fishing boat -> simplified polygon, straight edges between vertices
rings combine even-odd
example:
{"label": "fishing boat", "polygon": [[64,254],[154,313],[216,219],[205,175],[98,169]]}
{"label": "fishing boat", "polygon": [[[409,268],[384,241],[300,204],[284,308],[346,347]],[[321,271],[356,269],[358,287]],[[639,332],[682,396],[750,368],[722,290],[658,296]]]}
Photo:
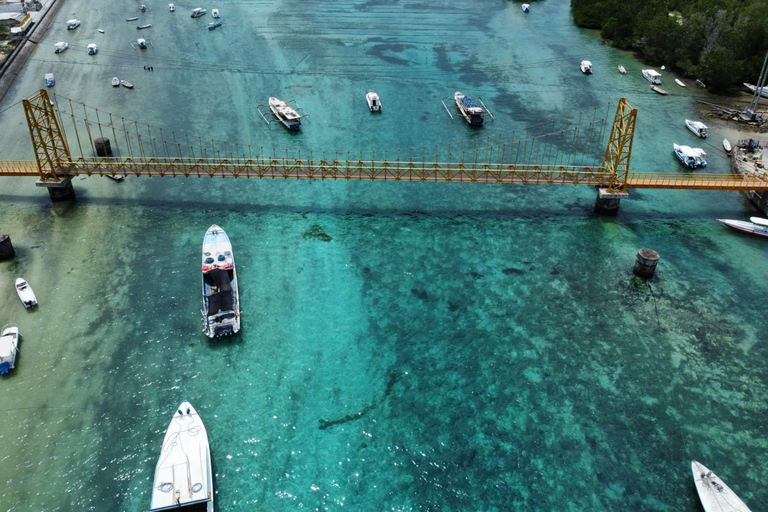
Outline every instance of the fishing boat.
{"label": "fishing boat", "polygon": [[286,102],[275,97],[269,97],[269,106],[272,112],[283,125],[290,130],[298,130],[301,125],[301,115]]}
{"label": "fishing boat", "polygon": [[674,80],[676,84],[680,86],[681,87],[686,87],[685,83],[680,80],[681,79],[675,78]]}
{"label": "fishing boat", "polygon": [[650,69],[643,69],[642,72],[643,77],[647,80],[653,85],[661,85],[661,77],[662,75],[654,70]]}
{"label": "fishing boat", "polygon": [[707,164],[705,159],[706,153],[700,148],[695,148],[685,145],[679,145],[675,142],[673,145],[675,156],[687,167],[692,169],[700,167],[706,167]]}
{"label": "fishing boat", "polygon": [[29,284],[22,278],[20,277],[15,280],[15,287],[18,295],[21,301],[27,309],[38,305],[37,301],[36,296],[33,291]]}
{"label": "fishing boat", "polygon": [[209,23],[207,27],[208,30],[213,30],[222,26],[223,22],[223,20],[218,20],[220,21]]}
{"label": "fishing boat", "polygon": [[0,335],[0,374],[8,374],[9,370],[15,368],[15,364],[18,352],[19,341],[21,336],[17,325],[13,324],[9,324],[2,328]]}
{"label": "fishing boat", "polygon": [[696,461],[692,461],[692,471],[695,484],[702,506],[705,512],[750,512],[750,510],[738,496],[716,475],[710,470],[702,464]]}
{"label": "fishing boat", "polygon": [[658,85],[651,84],[650,87],[653,91],[661,95],[667,95],[667,91],[657,86]]}
{"label": "fishing boat", "polygon": [[725,152],[729,154],[730,154],[732,150],[732,146],[730,142],[727,138],[724,138],[723,141],[723,147]]}
{"label": "fishing boat", "polygon": [[46,73],[44,76],[46,84],[47,87],[51,87],[55,85],[55,81],[54,74],[52,73]]}
{"label": "fishing boat", "polygon": [[115,87],[119,87],[120,83],[120,81],[118,77],[113,77],[111,81],[112,86]]}
{"label": "fishing boat", "polygon": [[230,240],[224,230],[217,225],[212,225],[207,231],[204,237],[202,249],[202,264],[203,330],[209,338],[237,333],[240,329],[240,309],[238,287],[235,263]]}
{"label": "fishing boat", "polygon": [[98,32],[103,34],[105,31],[102,29],[101,28],[97,29]]}
{"label": "fishing boat", "polygon": [[620,64],[618,66],[618,70],[620,73],[621,74],[626,74],[626,70],[624,66]]}
{"label": "fishing boat", "polygon": [[79,27],[81,23],[79,20],[75,19],[71,19],[66,22],[68,31],[69,30],[74,30]]}
{"label": "fishing boat", "polygon": [[706,125],[698,121],[694,121],[687,119],[685,121],[687,127],[696,135],[701,138],[706,138],[708,134],[707,131],[708,129]]}
{"label": "fishing boat", "polygon": [[580,68],[583,74],[592,74],[592,64],[590,61],[586,60],[582,60],[580,64]]}
{"label": "fishing boat", "polygon": [[146,29],[151,27],[153,25],[149,24],[147,24],[143,25],[137,26],[137,29],[140,30]]}
{"label": "fishing boat", "polygon": [[379,96],[375,91],[369,91],[366,95],[366,100],[368,105],[371,112],[380,112],[382,107]]}
{"label": "fishing boat", "polygon": [[203,16],[206,14],[207,10],[203,8],[194,8],[191,15],[192,18],[198,18]]}
{"label": "fishing boat", "polygon": [[96,44],[92,43],[87,46],[87,51],[88,55],[96,55],[98,52],[98,48]]}
{"label": "fishing boat", "polygon": [[526,3],[522,4],[522,9],[524,13],[529,13],[530,11],[530,4]]}
{"label": "fishing boat", "polygon": [[454,95],[454,99],[459,110],[462,116],[471,126],[480,126],[483,124],[485,111],[482,107],[478,106],[474,99],[458,91],[456,91]]}
{"label": "fishing boat", "polygon": [[57,42],[54,46],[54,53],[58,54],[64,52],[67,48],[68,50],[68,43],[66,42]]}
{"label": "fishing boat", "polygon": [[127,23],[128,22],[138,20],[138,16],[134,16],[136,17],[132,17],[126,18]]}
{"label": "fishing boat", "polygon": [[126,80],[120,80],[120,84],[129,89],[135,88],[134,87],[134,85]]}
{"label": "fishing boat", "polygon": [[213,9],[212,10],[212,17],[217,19],[220,18],[220,14],[219,9],[215,8]]}
{"label": "fishing boat", "polygon": [[151,512],[170,510],[188,510],[196,512],[213,512],[214,504],[213,476],[209,442],[206,429],[199,415],[190,402],[185,401],[177,408],[165,433],[159,458],[155,468],[150,507]]}
{"label": "fishing boat", "polygon": [[143,38],[138,38],[137,40],[137,44],[140,50],[141,49],[147,49],[147,43],[145,39]]}

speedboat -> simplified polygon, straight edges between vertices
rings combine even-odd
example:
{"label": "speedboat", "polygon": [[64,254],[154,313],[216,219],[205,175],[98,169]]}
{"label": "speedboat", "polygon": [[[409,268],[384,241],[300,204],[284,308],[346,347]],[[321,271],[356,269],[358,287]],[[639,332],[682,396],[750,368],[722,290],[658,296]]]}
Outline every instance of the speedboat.
{"label": "speedboat", "polygon": [[696,135],[701,138],[707,138],[707,126],[700,122],[687,119],[685,121],[687,127]]}
{"label": "speedboat", "polygon": [[679,145],[675,142],[673,146],[675,154],[680,161],[688,168],[706,167],[707,164],[705,159],[706,153],[700,148],[692,148],[686,145]]}
{"label": "speedboat", "polygon": [[723,147],[725,152],[729,154],[730,154],[732,150],[732,146],[730,142],[727,138],[724,138],[723,141]]}
{"label": "speedboat", "polygon": [[15,287],[18,295],[21,301],[26,308],[37,306],[38,302],[37,301],[36,296],[31,288],[24,278],[18,277],[15,282]]}
{"label": "speedboat", "polygon": [[483,124],[485,111],[482,107],[478,106],[474,99],[465,95],[458,91],[456,91],[454,97],[457,106],[461,114],[468,123],[472,126],[480,126]]}
{"label": "speedboat", "polygon": [[175,12],[175,5],[172,3],[171,2],[168,6],[170,12]]}
{"label": "speedboat", "polygon": [[205,15],[207,11],[203,8],[194,8],[191,15],[192,18],[197,18],[201,17]]}
{"label": "speedboat", "polygon": [[7,374],[9,370],[15,368],[16,357],[17,357],[20,338],[20,334],[18,326],[14,324],[9,324],[5,326],[0,334],[0,374]]}
{"label": "speedboat", "polygon": [[747,83],[742,84],[747,87],[750,91],[754,93],[755,91],[759,89],[759,91],[760,95],[764,97],[768,97],[768,88],[764,87],[762,87],[758,88],[757,86]]}
{"label": "speedboat", "polygon": [[727,219],[715,219],[736,230],[755,235],[764,237],[768,237],[768,219],[765,219],[757,217],[750,217],[751,222]]}
{"label": "speedboat", "polygon": [[650,69],[643,69],[642,72],[643,77],[647,80],[653,85],[661,85],[661,74],[654,70]]}
{"label": "speedboat", "polygon": [[235,263],[230,240],[224,230],[217,225],[212,225],[205,234],[202,247],[202,268],[203,330],[209,338],[237,333],[240,329],[240,309],[238,287]]}
{"label": "speedboat", "polygon": [[92,43],[88,45],[87,48],[88,55],[96,55],[98,52],[98,48],[96,44]]}
{"label": "speedboat", "polygon": [[46,73],[44,77],[46,82],[46,87],[51,87],[55,85],[55,81],[54,74],[52,73]]}
{"label": "speedboat", "polygon": [[680,79],[676,78],[674,80],[676,84],[680,86],[681,87],[686,87],[685,83],[683,83]]}
{"label": "speedboat", "polygon": [[369,110],[373,112],[380,112],[382,107],[379,96],[376,92],[370,91],[366,94],[366,98],[369,108]]}
{"label": "speedboat", "polygon": [[522,8],[523,12],[528,13],[530,12],[530,4],[526,3],[524,3],[523,5],[522,3]]}
{"label": "speedboat", "polygon": [[750,512],[750,510],[738,496],[716,475],[710,470],[702,464],[696,461],[692,461],[692,471],[695,484],[702,506],[705,512]]}
{"label": "speedboat", "polygon": [[65,51],[68,47],[68,43],[66,42],[57,42],[54,46],[54,53],[61,53]]}
{"label": "speedboat", "polygon": [[586,60],[582,60],[580,64],[580,68],[583,74],[592,74],[592,64],[590,61]]}
{"label": "speedboat", "polygon": [[134,85],[126,80],[120,80],[120,84],[127,88],[131,89],[135,86]]}
{"label": "speedboat", "polygon": [[208,30],[213,30],[222,26],[223,22],[223,20],[218,20],[220,21],[209,23],[207,27]]}
{"label": "speedboat", "polygon": [[212,13],[211,13],[213,18],[220,18],[220,14],[219,9],[215,8],[213,10],[212,8]]}
{"label": "speedboat", "polygon": [[118,77],[113,77],[111,81],[112,86],[115,87],[119,87],[120,83],[120,81]]}
{"label": "speedboat", "polygon": [[291,130],[297,130],[300,128],[302,116],[287,103],[275,97],[269,97],[269,106],[271,110],[284,126]]}
{"label": "speedboat", "polygon": [[74,30],[79,27],[81,23],[79,20],[75,19],[71,19],[66,22],[68,31],[69,30]]}
{"label": "speedboat", "polygon": [[205,427],[199,415],[190,402],[185,401],[177,408],[165,433],[160,455],[155,470],[151,498],[150,511],[187,510],[198,512],[213,512],[214,504],[213,475],[209,441]]}
{"label": "speedboat", "polygon": [[622,74],[626,74],[626,70],[623,65],[619,64],[618,67],[619,72]]}

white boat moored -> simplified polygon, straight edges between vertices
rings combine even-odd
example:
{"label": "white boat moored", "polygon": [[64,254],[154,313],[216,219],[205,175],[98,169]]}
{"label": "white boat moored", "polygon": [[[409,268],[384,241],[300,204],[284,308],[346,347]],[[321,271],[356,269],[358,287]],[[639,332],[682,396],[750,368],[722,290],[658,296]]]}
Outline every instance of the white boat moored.
{"label": "white boat moored", "polygon": [[134,85],[126,80],[120,80],[120,84],[127,88],[131,89],[135,86]]}
{"label": "white boat moored", "polygon": [[580,68],[583,74],[592,74],[592,64],[590,61],[586,60],[582,60],[580,64]]}
{"label": "white boat moored", "polygon": [[88,55],[96,55],[98,52],[98,48],[96,44],[92,43],[88,45],[87,48]]}
{"label": "white boat moored", "polygon": [[31,288],[24,278],[18,277],[15,282],[15,287],[18,295],[20,299],[26,308],[34,307],[38,304],[36,296]]}
{"label": "white boat moored", "polygon": [[715,219],[727,226],[742,232],[763,237],[768,237],[768,219],[766,219],[755,217],[750,217],[751,222],[728,219]]}
{"label": "white boat moored", "polygon": [[209,228],[205,234],[202,247],[202,274],[203,330],[209,338],[237,333],[240,329],[240,310],[238,286],[235,263],[230,240],[222,228],[214,224]]}
{"label": "white boat moored", "polygon": [[71,19],[66,22],[68,31],[69,30],[74,30],[79,27],[81,23],[79,20],[75,19]]}
{"label": "white boat moored", "polygon": [[622,74],[626,74],[626,70],[623,65],[619,64],[618,67],[619,72]]}
{"label": "white boat moored", "polygon": [[111,81],[112,86],[115,87],[119,87],[120,83],[120,81],[118,77],[113,77]]}
{"label": "white boat moored", "polygon": [[732,150],[732,146],[730,142],[727,138],[724,138],[723,141],[723,147],[726,153],[730,154]]}
{"label": "white boat moored", "polygon": [[685,121],[687,127],[696,135],[701,138],[706,138],[708,133],[707,134],[708,127],[700,121],[695,121],[687,119]]}
{"label": "white boat moored", "polygon": [[685,83],[683,83],[680,79],[676,78],[674,80],[676,84],[680,86],[681,87],[686,87]]}
{"label": "white boat moored", "polygon": [[211,13],[213,18],[220,18],[220,14],[219,9],[215,8],[213,8]]}
{"label": "white boat moored", "polygon": [[702,506],[705,512],[750,512],[750,510],[738,496],[716,475],[710,470],[702,464],[696,461],[692,461],[692,471],[697,491],[701,501]]}
{"label": "white boat moored", "polygon": [[44,76],[46,83],[46,87],[51,87],[55,85],[55,81],[54,74],[52,73],[46,73]]}
{"label": "white boat moored", "polygon": [[366,94],[366,98],[369,108],[369,110],[373,112],[380,112],[382,107],[379,96],[375,91],[370,91]]}
{"label": "white boat moored", "polygon": [[647,80],[653,85],[661,85],[661,77],[662,75],[654,70],[650,69],[643,69],[642,72],[643,77]]}
{"label": "white boat moored", "polygon": [[9,324],[5,326],[0,334],[0,374],[7,374],[9,370],[15,368],[15,364],[18,352],[19,341],[21,336],[17,325],[13,324]]}
{"label": "white boat moored", "polygon": [[522,3],[522,8],[523,12],[528,13],[530,12],[530,4],[526,3],[524,3],[523,5]]}
{"label": "white boat moored", "polygon": [[679,145],[675,142],[673,146],[676,157],[688,168],[706,167],[707,164],[705,159],[706,153],[700,148],[695,148],[685,145]]}
{"label": "white boat moored", "polygon": [[[768,87],[760,87],[759,90],[759,94],[763,97],[768,97]],[[742,84],[750,90],[750,91],[754,93],[758,88],[757,86],[747,83]]]}
{"label": "white boat moored", "polygon": [[169,3],[168,6],[170,12],[175,12],[175,5],[173,3]]}
{"label": "white boat moored", "polygon": [[212,469],[209,441],[205,427],[199,415],[190,402],[184,400],[174,413],[173,417],[165,433],[160,455],[155,469],[150,506],[150,512],[169,510],[188,510],[213,512],[214,500]]}
{"label": "white boat moored", "polygon": [[54,53],[61,53],[67,49],[68,47],[68,43],[66,42],[57,42],[54,46]]}
{"label": "white boat moored", "polygon": [[192,18],[198,18],[203,16],[206,14],[207,10],[203,8],[194,8],[191,15]]}

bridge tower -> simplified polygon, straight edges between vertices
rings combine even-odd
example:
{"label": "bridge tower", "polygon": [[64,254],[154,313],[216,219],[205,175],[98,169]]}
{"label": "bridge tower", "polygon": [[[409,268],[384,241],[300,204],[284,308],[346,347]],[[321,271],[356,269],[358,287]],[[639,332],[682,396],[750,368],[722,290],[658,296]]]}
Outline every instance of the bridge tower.
{"label": "bridge tower", "polygon": [[60,125],[46,90],[42,89],[34,96],[23,100],[23,105],[40,175],[36,185],[47,188],[52,201],[63,201],[73,199],[75,195],[70,176],[65,171],[71,167],[71,156],[61,130]]}
{"label": "bridge tower", "polygon": [[636,109],[629,106],[626,99],[622,97],[619,102],[602,165],[604,169],[608,171],[611,178],[608,187],[598,189],[598,194],[595,205],[596,212],[609,214],[615,214],[618,210],[621,199],[628,197],[626,187],[637,113]]}

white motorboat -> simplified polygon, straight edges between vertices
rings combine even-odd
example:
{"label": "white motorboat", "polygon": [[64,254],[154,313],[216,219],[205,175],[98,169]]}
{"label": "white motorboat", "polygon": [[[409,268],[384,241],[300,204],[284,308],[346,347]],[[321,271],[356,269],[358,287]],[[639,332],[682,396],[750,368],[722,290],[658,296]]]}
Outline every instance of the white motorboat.
{"label": "white motorboat", "polygon": [[683,83],[680,79],[676,78],[674,80],[676,84],[680,86],[681,87],[686,87],[685,83]]}
{"label": "white motorboat", "polygon": [[46,84],[47,87],[51,87],[55,85],[55,81],[54,74],[52,73],[46,73],[44,76]]}
{"label": "white motorboat", "polygon": [[134,87],[134,85],[126,80],[120,80],[120,84],[129,89],[135,88]]}
{"label": "white motorboat", "polygon": [[71,19],[66,22],[68,31],[69,30],[74,30],[79,27],[81,23],[79,20],[75,19]]}
{"label": "white motorboat", "polygon": [[642,72],[643,77],[647,80],[653,85],[661,85],[661,74],[654,70],[650,69],[643,69]]}
{"label": "white motorboat", "polygon": [[370,91],[366,94],[366,98],[369,108],[369,110],[373,112],[380,112],[382,107],[379,96],[376,92]]}
{"label": "white motorboat", "polygon": [[730,154],[732,150],[732,146],[730,142],[727,138],[724,138],[723,141],[723,147],[725,152],[729,154]]}
{"label": "white motorboat", "polygon": [[126,18],[126,22],[127,20],[128,22],[138,20],[138,16],[136,16],[132,17]]}
{"label": "white motorboat", "polygon": [[98,52],[98,48],[96,44],[92,43],[88,45],[87,48],[88,55],[96,55]]}
{"label": "white motorboat", "polygon": [[621,74],[625,74],[627,73],[626,70],[623,65],[619,64],[618,66],[618,70],[620,73]]}
{"label": "white motorboat", "polygon": [[102,29],[100,28],[96,30],[98,31],[98,32],[103,34],[104,33],[106,32]]}
{"label": "white motorboat", "polygon": [[168,6],[170,12],[175,12],[176,9],[174,4],[173,3],[169,3]]}
{"label": "white motorboat", "polygon": [[692,461],[692,471],[695,484],[703,508],[705,512],[750,512],[750,510],[738,496],[716,475],[710,470],[702,464],[696,461]]}
{"label": "white motorboat", "polygon": [[155,469],[150,508],[151,512],[170,510],[188,510],[198,512],[213,512],[214,504],[213,476],[209,442],[206,429],[199,415],[190,402],[184,400],[174,413],[173,417],[165,433],[160,455]]}
{"label": "white motorboat", "polygon": [[137,40],[137,44],[140,50],[141,49],[147,49],[147,44],[146,39],[142,38],[138,38]]}
{"label": "white motorboat", "polygon": [[685,145],[679,145],[675,142],[673,145],[675,156],[687,167],[692,169],[700,167],[706,167],[707,164],[705,159],[706,153],[700,148],[695,148]]}
{"label": "white motorboat", "polygon": [[592,74],[592,64],[590,61],[586,60],[582,60],[580,64],[580,68],[583,74]]}
{"label": "white motorboat", "polygon": [[15,368],[15,364],[18,353],[18,348],[21,335],[18,326],[14,324],[9,324],[5,326],[0,334],[0,374],[7,374],[9,370]]}
{"label": "white motorboat", "polygon": [[65,51],[68,47],[68,43],[66,42],[57,42],[54,46],[54,53],[61,53]]}
{"label": "white motorboat", "polygon": [[32,289],[28,283],[22,278],[20,277],[15,280],[15,287],[18,295],[21,301],[26,308],[37,306],[38,303],[35,295]]}
{"label": "white motorboat", "polygon": [[207,12],[207,10],[203,8],[194,8],[191,15],[192,18],[198,18],[204,16]]}
{"label": "white motorboat", "polygon": [[275,97],[269,97],[269,107],[273,113],[282,124],[291,130],[299,130],[301,123],[301,115],[286,102]]}
{"label": "white motorboat", "polygon": [[706,125],[701,122],[697,121],[693,121],[686,118],[685,122],[687,127],[696,135],[701,138],[706,138],[708,133],[707,132],[708,129]]}
{"label": "white motorboat", "polygon": [[240,309],[238,287],[235,262],[230,241],[223,229],[216,225],[212,225],[205,234],[202,247],[202,268],[203,330],[209,338],[237,333],[240,329]]}
{"label": "white motorboat", "polygon": [[[764,87],[760,87],[759,92],[762,97],[767,97],[768,99],[768,88]],[[742,84],[747,87],[750,91],[754,93],[758,88],[757,86],[747,83]]]}
{"label": "white motorboat", "polygon": [[522,9],[524,13],[529,13],[530,11],[530,4],[526,3],[522,4]]}
{"label": "white motorboat", "polygon": [[477,104],[474,99],[458,91],[456,91],[454,95],[454,99],[461,114],[468,123],[472,126],[480,126],[483,124],[485,111],[482,107]]}
{"label": "white motorboat", "polygon": [[118,77],[113,77],[111,81],[112,86],[115,87],[119,87],[120,83],[120,81]]}
{"label": "white motorboat", "polygon": [[213,8],[211,13],[213,18],[220,18],[220,14],[219,9],[215,8]]}
{"label": "white motorboat", "polygon": [[763,237],[768,237],[768,219],[766,219],[755,217],[751,217],[750,222],[737,220],[725,219],[715,219],[727,226],[737,230],[743,232]]}

